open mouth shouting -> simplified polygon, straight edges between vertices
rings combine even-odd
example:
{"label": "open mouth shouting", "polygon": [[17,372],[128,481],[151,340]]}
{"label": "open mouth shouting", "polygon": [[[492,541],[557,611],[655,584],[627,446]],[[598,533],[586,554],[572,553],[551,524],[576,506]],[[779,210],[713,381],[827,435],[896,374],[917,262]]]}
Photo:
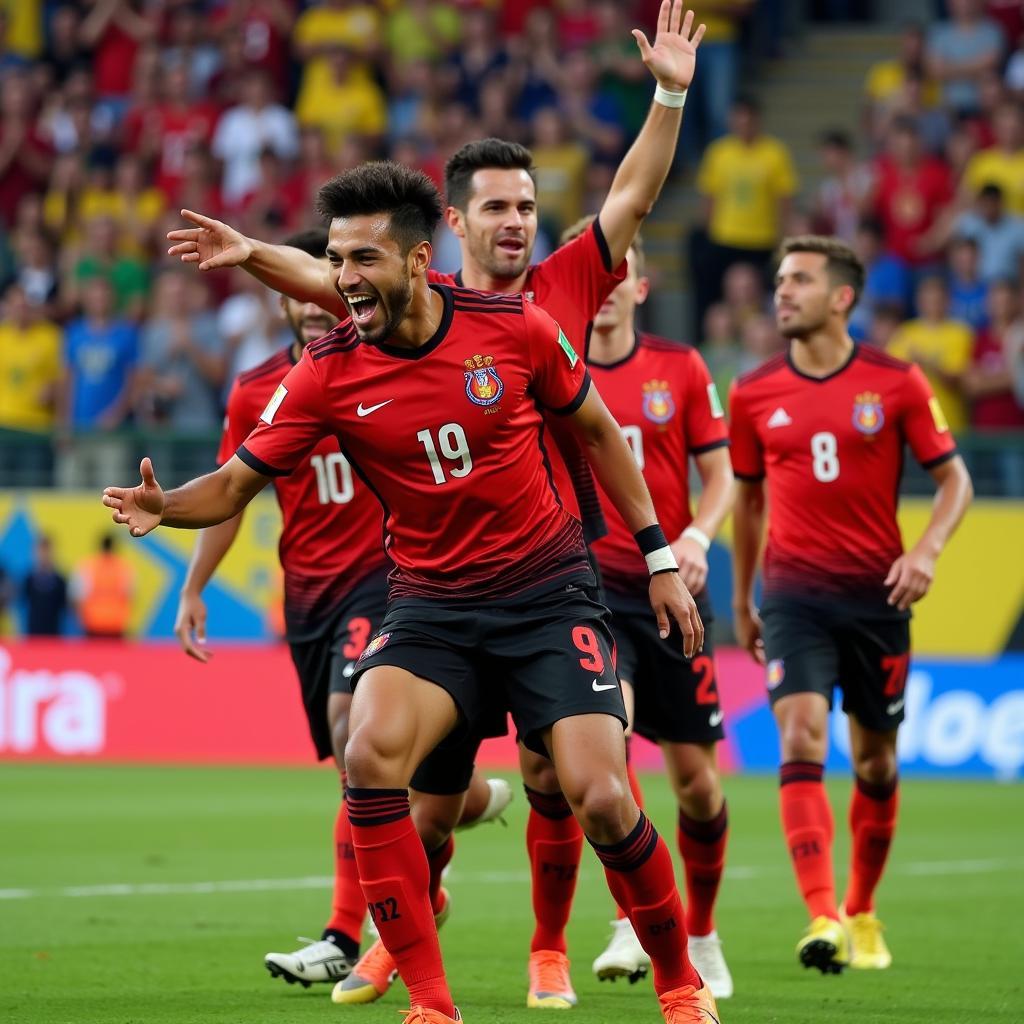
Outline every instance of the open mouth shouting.
{"label": "open mouth shouting", "polygon": [[354,292],[345,295],[344,297],[353,321],[357,327],[364,327],[368,326],[376,314],[379,304],[379,297],[375,294],[367,292]]}

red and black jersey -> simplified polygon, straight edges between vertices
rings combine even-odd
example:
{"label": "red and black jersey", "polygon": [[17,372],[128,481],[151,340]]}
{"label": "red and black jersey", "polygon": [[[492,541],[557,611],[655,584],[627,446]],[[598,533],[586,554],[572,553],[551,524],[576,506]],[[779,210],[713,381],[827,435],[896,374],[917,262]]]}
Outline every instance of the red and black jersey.
{"label": "red and black jersey", "polygon": [[820,380],[797,371],[788,355],[781,355],[735,381],[730,396],[732,462],[737,478],[767,481],[769,524],[764,566],[765,593],[810,594],[821,592],[874,599],[884,595],[883,580],[903,547],[896,516],[905,442],[926,469],[953,457],[956,446],[938,404],[920,368],[859,344],[841,369]]}
{"label": "red and black jersey", "polygon": [[[724,415],[712,378],[701,356],[691,346],[646,335],[638,335],[632,351],[623,359],[608,365],[590,364],[592,379],[630,446],[647,483],[659,521],[670,541],[674,541],[692,521],[689,491],[689,457],[729,444]],[[593,546],[605,585],[611,590],[647,593],[650,573],[631,532],[608,498],[601,492],[602,507],[610,532]]]}
{"label": "red and black jersey", "polygon": [[[392,568],[383,546],[383,510],[370,490],[354,476],[335,439],[326,436],[297,462],[291,475],[275,479],[275,489],[283,521],[278,553],[284,573],[285,622],[289,640],[311,639],[329,626],[334,610],[355,585],[369,576]],[[231,390],[218,456],[220,465],[227,461],[259,422],[260,415],[295,363],[291,345],[238,377]]]}
{"label": "red and black jersey", "polygon": [[392,576],[392,597],[419,596],[472,599],[521,593],[552,580],[588,573],[580,522],[565,509],[554,485],[543,433],[542,408],[565,415],[579,409],[591,385],[585,364],[552,318],[517,295],[491,294],[434,284],[443,301],[443,318],[433,337],[419,349],[362,345],[349,321],[309,347],[262,412],[258,426],[236,453],[257,472],[273,476],[288,472],[301,463],[325,434],[335,435],[348,461],[386,508],[387,551],[397,567]]}
{"label": "red and black jersey", "polygon": [[[626,273],[625,259],[616,269],[611,266],[611,255],[599,223],[596,218],[586,231],[551,254],[540,263],[529,267],[522,292],[527,300],[539,306],[557,322],[579,356],[586,359],[592,321],[606,298],[624,278]],[[555,417],[547,416],[546,422],[556,442],[549,445],[556,483],[568,509],[581,518],[586,539],[591,543],[606,532],[596,485],[585,455],[574,435]],[[461,273],[446,276],[431,271],[431,281],[462,286]]]}

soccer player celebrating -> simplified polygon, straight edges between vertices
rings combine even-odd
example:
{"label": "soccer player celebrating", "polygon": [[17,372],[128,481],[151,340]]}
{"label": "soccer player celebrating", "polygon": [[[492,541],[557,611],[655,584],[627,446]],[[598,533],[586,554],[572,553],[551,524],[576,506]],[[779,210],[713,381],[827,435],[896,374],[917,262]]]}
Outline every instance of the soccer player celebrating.
{"label": "soccer player celebrating", "polygon": [[685,923],[667,848],[633,800],[625,775],[624,708],[614,674],[605,610],[584,592],[594,584],[578,519],[566,512],[547,470],[538,406],[569,417],[602,486],[634,534],[649,566],[651,603],[664,638],[674,617],[688,655],[699,653],[704,627],[657,521],[643,478],[581,361],[554,321],[520,296],[492,295],[427,282],[431,238],[441,214],[440,197],[426,176],[393,164],[371,164],[339,176],[320,190],[320,210],[330,218],[330,275],[352,318],[306,350],[264,409],[259,427],[220,470],[164,494],[147,459],[139,487],[105,489],[103,501],[136,537],[159,526],[202,527],[232,518],[271,478],[294,469],[325,435],[334,435],[353,470],[364,479],[386,509],[387,549],[394,563],[388,612],[352,674],[354,694],[346,755],[348,808],[360,881],[381,937],[410,992],[409,1023],[446,1024],[459,1019],[446,982],[431,906],[426,852],[410,820],[407,787],[416,767],[438,743],[471,725],[497,696],[508,705],[526,743],[552,756],[562,790],[600,859],[617,902],[626,909],[651,960],[662,1013],[668,1024],[718,1024],[714,999],[687,957]]}
{"label": "soccer player celebrating", "polygon": [[[803,235],[783,242],[774,296],[778,328],[790,341],[788,351],[735,381],[730,397],[732,462],[739,483],[734,515],[735,624],[738,640],[767,670],[767,687],[781,742],[780,800],[783,831],[811,924],[796,948],[801,964],[834,973],[845,967],[886,968],[892,962],[874,908],[874,893],[884,868],[897,817],[897,731],[904,714],[904,689],[908,673],[910,607],[929,590],[937,559],[971,501],[972,486],[940,408],[920,368],[851,341],[845,325],[864,283],[864,269],[850,248],[835,239]],[[850,878],[842,906],[837,903],[832,864],[833,816],[822,780],[828,747],[828,715],[836,683],[843,687],[843,709],[848,717],[855,784],[849,813],[852,841]],[[896,516],[904,443],[937,482],[931,520],[915,545],[904,553]],[[753,585],[765,520],[768,527],[761,608],[753,607]]]}
{"label": "soccer player celebrating", "polygon": [[[274,482],[284,524],[278,552],[284,572],[285,623],[290,650],[296,668],[312,739],[319,759],[334,756],[344,785],[344,752],[351,695],[349,680],[359,656],[383,619],[387,595],[387,574],[393,566],[384,551],[380,533],[381,508],[371,491],[355,477],[334,438],[324,438],[293,473]],[[331,915],[320,938],[291,953],[267,953],[265,963],[272,976],[304,984],[345,979],[358,959],[365,904],[357,873],[345,800],[341,799],[334,827],[334,888]],[[217,463],[225,464],[257,424],[262,410],[306,347],[338,325],[338,317],[311,303],[300,303],[281,296],[282,311],[295,340],[256,367],[240,375],[231,390]],[[207,612],[201,593],[232,545],[241,525],[242,514],[200,531],[179,600],[175,631],[185,652],[205,664],[212,656],[205,643]],[[485,780],[476,775],[461,823],[466,825],[496,818],[511,800],[511,791],[504,779]],[[293,235],[284,243],[326,263],[327,230],[315,229]]]}
{"label": "soccer player celebrating", "polygon": [[[663,0],[654,44],[634,30],[644,63],[658,82],[648,119],[619,168],[598,217],[585,233],[538,265],[531,265],[538,215],[531,153],[520,145],[493,139],[468,144],[453,156],[446,167],[447,222],[462,244],[463,268],[456,276],[432,275],[433,280],[481,290],[523,294],[555,318],[578,355],[585,356],[591,320],[624,273],[624,258],[639,226],[658,197],[675,153],[686,87],[691,83],[704,26],[693,27],[693,17],[678,0]],[[534,933],[531,940],[529,1006],[566,1008],[577,1002],[570,980],[565,934],[582,851],[583,835],[560,792],[552,766],[536,752],[522,750],[521,759],[530,810],[526,837],[533,879]],[[301,252],[247,238],[221,222],[183,210],[196,226],[171,232],[172,252],[206,270],[239,265],[277,290],[346,315],[346,309],[318,264]],[[585,539],[593,542],[605,529],[593,480],[580,447],[555,417],[547,416],[557,447],[549,450],[556,486],[568,509],[582,517]],[[387,991],[394,967],[382,946],[370,949],[349,978],[337,985],[332,998],[341,1003],[370,1001]],[[439,796],[430,808],[418,808],[417,816],[438,820],[457,818],[457,801]]]}
{"label": "soccer player celebrating", "polygon": [[[635,732],[661,745],[679,808],[677,839],[685,870],[690,957],[717,999],[732,996],[733,984],[714,925],[713,910],[724,866],[728,816],[717,767],[716,744],[724,736],[713,654],[706,639],[703,653],[688,661],[680,644],[664,643],[651,623],[646,599],[647,571],[626,524],[608,500],[603,502],[609,533],[593,546],[604,583],[617,649],[617,668]],[[589,364],[594,381],[630,447],[652,495],[656,513],[671,542],[684,583],[695,596],[705,628],[713,616],[705,590],[708,568],[706,553],[732,503],[732,476],[724,414],[706,365],[694,348],[636,332],[634,310],[649,294],[639,237],[629,251],[627,276],[605,302],[594,321]],[[635,977],[649,963],[627,917],[616,920],[611,944],[593,963],[598,978]],[[692,455],[703,486],[695,516],[690,509],[688,466]]]}

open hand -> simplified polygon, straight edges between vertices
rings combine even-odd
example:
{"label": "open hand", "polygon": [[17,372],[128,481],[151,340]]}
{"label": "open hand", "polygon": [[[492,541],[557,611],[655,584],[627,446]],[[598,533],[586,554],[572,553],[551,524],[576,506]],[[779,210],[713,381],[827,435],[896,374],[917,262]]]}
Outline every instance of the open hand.
{"label": "open hand", "polygon": [[678,623],[683,635],[685,656],[691,658],[703,648],[704,628],[694,600],[677,572],[661,572],[651,576],[649,588],[650,603],[656,615],[660,635],[663,640],[669,637],[671,624],[670,617]]}
{"label": "open hand", "polygon": [[681,91],[689,87],[693,79],[696,62],[696,51],[705,32],[705,25],[701,24],[691,33],[694,17],[692,9],[683,15],[684,5],[683,0],[662,0],[658,20],[656,37],[652,46],[642,30],[634,29],[632,34],[638,44],[643,62],[662,88],[672,91]]}
{"label": "open hand", "polygon": [[115,510],[112,517],[115,523],[128,526],[132,536],[141,537],[149,533],[161,523],[164,506],[164,493],[156,479],[151,460],[147,457],[140,462],[141,485],[133,488],[106,487],[103,494],[103,504]]}
{"label": "open hand", "polygon": [[182,217],[192,222],[196,227],[176,229],[167,233],[167,240],[177,243],[168,249],[168,255],[177,255],[184,263],[198,263],[198,270],[205,271],[242,265],[253,252],[252,242],[239,232],[225,223],[186,209],[181,209]]}

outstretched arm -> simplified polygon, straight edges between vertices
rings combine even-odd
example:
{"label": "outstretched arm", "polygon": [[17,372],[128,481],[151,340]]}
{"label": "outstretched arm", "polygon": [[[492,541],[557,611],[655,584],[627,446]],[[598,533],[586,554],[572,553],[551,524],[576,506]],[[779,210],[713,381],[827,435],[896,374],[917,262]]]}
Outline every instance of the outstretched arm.
{"label": "outstretched arm", "polygon": [[200,272],[231,267],[240,267],[274,290],[300,302],[312,302],[340,317],[348,317],[348,312],[343,301],[330,283],[323,261],[297,248],[266,243],[243,235],[226,223],[184,208],[180,214],[195,226],[173,230],[167,233],[167,239],[174,243],[168,250],[168,255],[179,256],[182,262],[197,264]]}
{"label": "outstretched arm", "polygon": [[932,513],[926,529],[914,547],[894,562],[884,584],[893,588],[887,601],[902,611],[925,595],[933,580],[936,561],[961,520],[973,496],[973,484],[961,457],[955,456],[930,470],[937,487]]}
{"label": "outstretched arm", "polygon": [[112,518],[115,523],[128,526],[133,537],[142,537],[160,525],[180,528],[193,529],[219,524],[237,515],[270,480],[234,456],[213,473],[195,479],[179,488],[164,493],[156,479],[151,461],[147,456],[140,464],[141,484],[133,488],[106,487],[103,494],[103,504],[114,510]]}
{"label": "outstretched arm", "polygon": [[[657,200],[674,159],[682,117],[682,106],[667,106],[656,98],[641,130],[619,167],[599,216],[601,228],[607,241],[613,267],[618,266],[624,258],[641,224]],[[696,50],[706,30],[702,23],[692,34],[693,12],[689,11],[683,16],[684,0],[663,0],[659,14],[657,35],[652,45],[641,30],[633,30],[644,63],[655,79],[659,88],[669,93],[682,94],[692,81],[696,64]]]}
{"label": "outstretched arm", "polygon": [[[598,481],[631,531],[636,536],[652,529],[660,533],[654,508],[648,489],[633,455],[618,426],[595,388],[591,387],[587,396],[577,411],[572,414],[571,424],[582,444]],[[662,638],[669,637],[670,615],[679,623],[684,639],[684,653],[690,658],[702,649],[704,629],[694,602],[677,571],[664,571],[667,566],[652,570],[650,596]]]}

